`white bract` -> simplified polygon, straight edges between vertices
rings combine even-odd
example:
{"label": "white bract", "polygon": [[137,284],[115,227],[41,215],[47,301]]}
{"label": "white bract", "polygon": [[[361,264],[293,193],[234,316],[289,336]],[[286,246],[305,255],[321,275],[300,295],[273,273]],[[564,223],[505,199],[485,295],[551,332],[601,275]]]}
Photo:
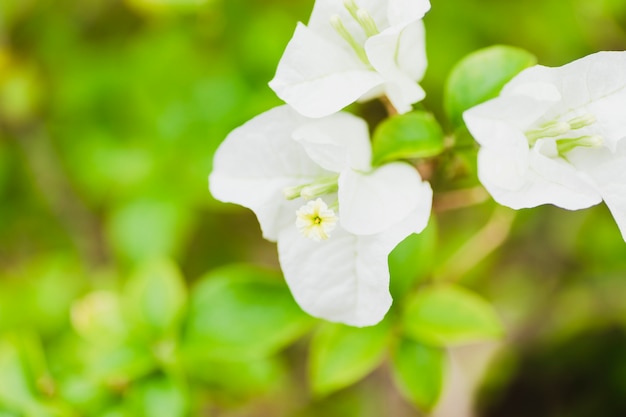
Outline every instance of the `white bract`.
{"label": "white bract", "polygon": [[599,52],[558,68],[536,66],[523,71],[504,87],[499,97],[477,106],[465,112],[464,117],[469,130],[481,146],[478,157],[478,174],[481,181],[497,202],[515,209],[551,204],[567,209],[574,210],[592,206],[604,200],[614,217],[626,240],[626,129],[626,52]]}
{"label": "white bract", "polygon": [[287,282],[296,300],[303,309],[314,316],[358,326],[373,325],[381,320],[391,305],[387,259],[391,250],[408,235],[419,232],[426,226],[430,214],[432,195],[430,185],[422,180],[414,167],[402,162],[390,163],[377,168],[371,167],[371,147],[366,123],[358,117],[342,112],[320,119],[307,119],[288,106],[281,106],[259,115],[231,133],[216,152],[213,170],[209,178],[210,189],[215,199],[239,204],[252,209],[258,217],[265,238],[278,242],[279,259]]}
{"label": "white bract", "polygon": [[423,77],[427,64],[425,51],[424,28],[421,20],[430,7],[429,0],[316,0],[308,26],[299,23],[281,59],[275,76],[270,85],[277,95],[303,115],[310,117],[323,117],[336,112],[357,100],[365,100],[386,95],[395,108],[401,113],[409,111],[412,104],[423,99],[425,93],[417,83]]}

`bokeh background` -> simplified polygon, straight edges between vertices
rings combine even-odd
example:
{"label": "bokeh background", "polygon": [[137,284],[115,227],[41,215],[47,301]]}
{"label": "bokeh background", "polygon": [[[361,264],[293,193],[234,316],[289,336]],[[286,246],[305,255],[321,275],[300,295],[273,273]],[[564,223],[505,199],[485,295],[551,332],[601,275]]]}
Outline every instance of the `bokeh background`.
{"label": "bokeh background", "polygon": [[[299,313],[279,275],[275,245],[262,239],[255,217],[246,209],[213,201],[206,186],[214,151],[230,130],[281,102],[267,86],[297,21],[307,21],[313,0],[1,0],[0,9],[0,417],[61,416],[421,416],[392,386],[386,362],[360,383],[325,397],[311,395],[306,377],[309,336],[319,323]],[[486,201],[468,208],[437,211],[433,216],[432,243],[425,258],[415,257],[412,262],[425,266],[409,288],[434,279],[451,277],[493,301],[508,329],[478,390],[476,413],[486,416],[624,416],[626,407],[626,246],[605,206],[572,213],[549,207],[511,213]],[[445,80],[454,64],[469,52],[495,44],[513,45],[531,51],[542,65],[561,65],[599,50],[626,50],[626,2],[619,0],[519,0],[434,0],[426,19],[429,68],[422,84],[428,95],[423,105],[447,127],[442,102]],[[435,193],[477,186],[471,153],[448,157],[434,183]],[[254,321],[257,315],[239,311],[260,296],[293,312],[279,333]],[[214,333],[240,327],[251,337],[246,351],[215,352],[206,322]],[[268,275],[259,288],[229,287],[230,277],[237,275]],[[352,108],[374,121],[382,118],[382,107],[374,104]],[[143,302],[150,313],[127,312]],[[152,294],[152,277],[163,284]],[[174,352],[192,351],[184,361]],[[232,270],[223,266],[246,263]]]}

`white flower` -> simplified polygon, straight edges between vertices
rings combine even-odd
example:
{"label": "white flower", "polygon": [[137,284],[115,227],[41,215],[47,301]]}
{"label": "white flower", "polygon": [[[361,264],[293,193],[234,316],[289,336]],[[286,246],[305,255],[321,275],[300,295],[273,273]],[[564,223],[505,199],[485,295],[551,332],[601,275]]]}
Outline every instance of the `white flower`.
{"label": "white flower", "polygon": [[253,210],[258,218],[265,238],[278,242],[279,259],[287,282],[296,300],[305,311],[315,316],[356,326],[374,325],[383,318],[391,303],[387,257],[391,250],[408,235],[424,229],[430,214],[432,192],[428,183],[423,182],[414,167],[402,162],[390,163],[375,169],[370,166],[371,149],[366,122],[345,112],[318,119],[310,119],[300,115],[288,106],[281,106],[259,115],[231,133],[217,151],[209,181],[212,195],[221,201],[237,203]]}
{"label": "white flower", "polygon": [[357,100],[365,100],[385,95],[401,114],[412,109],[410,105],[423,99],[425,93],[417,83],[423,77],[427,64],[425,51],[424,28],[421,19],[430,7],[429,0],[316,0],[308,26],[299,23],[281,59],[275,76],[270,85],[277,95],[303,115],[310,117],[320,117],[332,114]]}
{"label": "white flower", "polygon": [[567,209],[574,210],[592,206],[605,200],[626,240],[626,139],[626,78],[626,52],[599,52],[558,68],[536,66],[523,71],[504,87],[499,97],[466,111],[464,117],[469,130],[481,146],[478,157],[478,174],[481,181],[497,202],[515,209],[551,204]]}

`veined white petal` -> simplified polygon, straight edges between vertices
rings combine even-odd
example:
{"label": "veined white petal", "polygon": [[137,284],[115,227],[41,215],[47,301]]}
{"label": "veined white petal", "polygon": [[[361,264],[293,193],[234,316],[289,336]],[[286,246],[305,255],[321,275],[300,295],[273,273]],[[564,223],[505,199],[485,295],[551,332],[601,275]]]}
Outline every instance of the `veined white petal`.
{"label": "veined white petal", "polygon": [[275,77],[269,84],[279,97],[296,109],[300,113],[309,117],[322,117],[335,113],[356,100],[367,91],[384,82],[381,76],[367,67],[349,47],[344,48],[342,43],[332,43],[300,23],[299,24],[279,63]]}
{"label": "veined white petal", "polygon": [[383,232],[406,218],[413,212],[419,210],[427,222],[432,202],[432,191],[428,182],[422,182],[420,175],[414,167],[402,162],[397,162],[384,165],[370,173],[361,173],[351,170],[344,171],[339,178],[339,192],[340,222],[343,228],[354,234],[363,235],[371,235]]}
{"label": "veined white petal", "polygon": [[[276,240],[279,229],[286,223],[292,223],[298,204],[286,201],[282,192],[285,187],[306,183],[328,173],[310,159],[302,147],[292,139],[292,133],[297,126],[308,121],[287,106],[281,106],[261,114],[230,133],[215,154],[213,170],[209,178],[210,191],[217,200],[234,203],[253,209],[258,218],[265,238],[269,240]],[[292,214],[285,216],[284,208]]]}
{"label": "veined white petal", "polygon": [[564,161],[556,158],[549,158],[536,150],[520,149],[511,148],[506,152],[496,150],[490,147],[480,149],[478,156],[478,174],[481,182],[498,203],[516,209],[534,207],[545,204],[552,204],[566,209],[575,210],[589,207],[599,203],[601,199],[598,193],[592,188],[590,183],[571,166]]}
{"label": "veined white petal", "polygon": [[294,227],[283,229],[279,235],[278,242],[279,259],[286,280],[296,301],[307,312],[315,317],[356,326],[374,325],[382,319],[391,305],[391,297],[388,289],[389,277],[386,248],[372,239],[352,235],[339,227],[335,229],[332,238],[317,243],[301,235]]}
{"label": "veined white petal", "polygon": [[368,127],[364,120],[348,113],[339,112],[324,118],[312,120],[295,130],[293,136],[303,147],[312,160],[327,170],[338,173],[347,168],[351,168],[364,171],[368,171],[371,167],[371,148]]}
{"label": "veined white petal", "polygon": [[619,141],[615,152],[612,152],[608,149],[577,149],[571,152],[569,156],[574,165],[589,176],[611,212],[620,230],[625,241],[626,239],[626,137]]}

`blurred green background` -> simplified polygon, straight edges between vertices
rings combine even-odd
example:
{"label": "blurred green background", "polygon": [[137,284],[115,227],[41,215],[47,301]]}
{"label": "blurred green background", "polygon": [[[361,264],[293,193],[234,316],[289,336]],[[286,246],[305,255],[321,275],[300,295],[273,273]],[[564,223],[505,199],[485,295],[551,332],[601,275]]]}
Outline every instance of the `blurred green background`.
{"label": "blurred green background", "polygon": [[[279,274],[275,246],[262,240],[256,218],[248,210],[214,201],[206,188],[214,151],[230,130],[280,102],[267,85],[298,20],[307,21],[313,0],[1,0],[0,5],[0,365],[0,416],[341,416],[420,415],[391,386],[385,364],[358,384],[328,396],[312,396],[306,381],[309,332],[322,324],[299,312]],[[419,266],[406,284],[393,284],[407,291],[433,279],[458,279],[493,302],[509,330],[480,397],[484,415],[508,415],[537,396],[530,387],[508,396],[508,387],[526,378],[555,382],[544,389],[553,392],[522,416],[617,416],[626,415],[626,345],[623,334],[626,323],[626,247],[605,206],[573,213],[549,207],[520,211],[510,229],[491,201],[469,208],[435,213],[425,259],[413,253],[410,262]],[[527,0],[512,2],[493,0],[433,0],[426,23],[429,68],[422,84],[428,95],[423,105],[447,127],[442,102],[444,81],[455,63],[469,52],[494,44],[516,45],[535,54],[542,65],[560,65],[598,50],[626,50],[626,2],[619,0]],[[471,159],[474,151],[446,159],[442,189],[477,185]],[[567,360],[552,351],[571,351],[582,339],[591,346]],[[380,105],[355,106],[355,111],[380,119]],[[497,234],[471,240],[486,224],[495,224]],[[549,374],[525,375],[525,370],[545,368]],[[599,366],[612,372],[584,373]],[[221,267],[235,263],[257,266]],[[606,344],[623,348],[602,350]],[[588,398],[585,408],[575,405]]]}

